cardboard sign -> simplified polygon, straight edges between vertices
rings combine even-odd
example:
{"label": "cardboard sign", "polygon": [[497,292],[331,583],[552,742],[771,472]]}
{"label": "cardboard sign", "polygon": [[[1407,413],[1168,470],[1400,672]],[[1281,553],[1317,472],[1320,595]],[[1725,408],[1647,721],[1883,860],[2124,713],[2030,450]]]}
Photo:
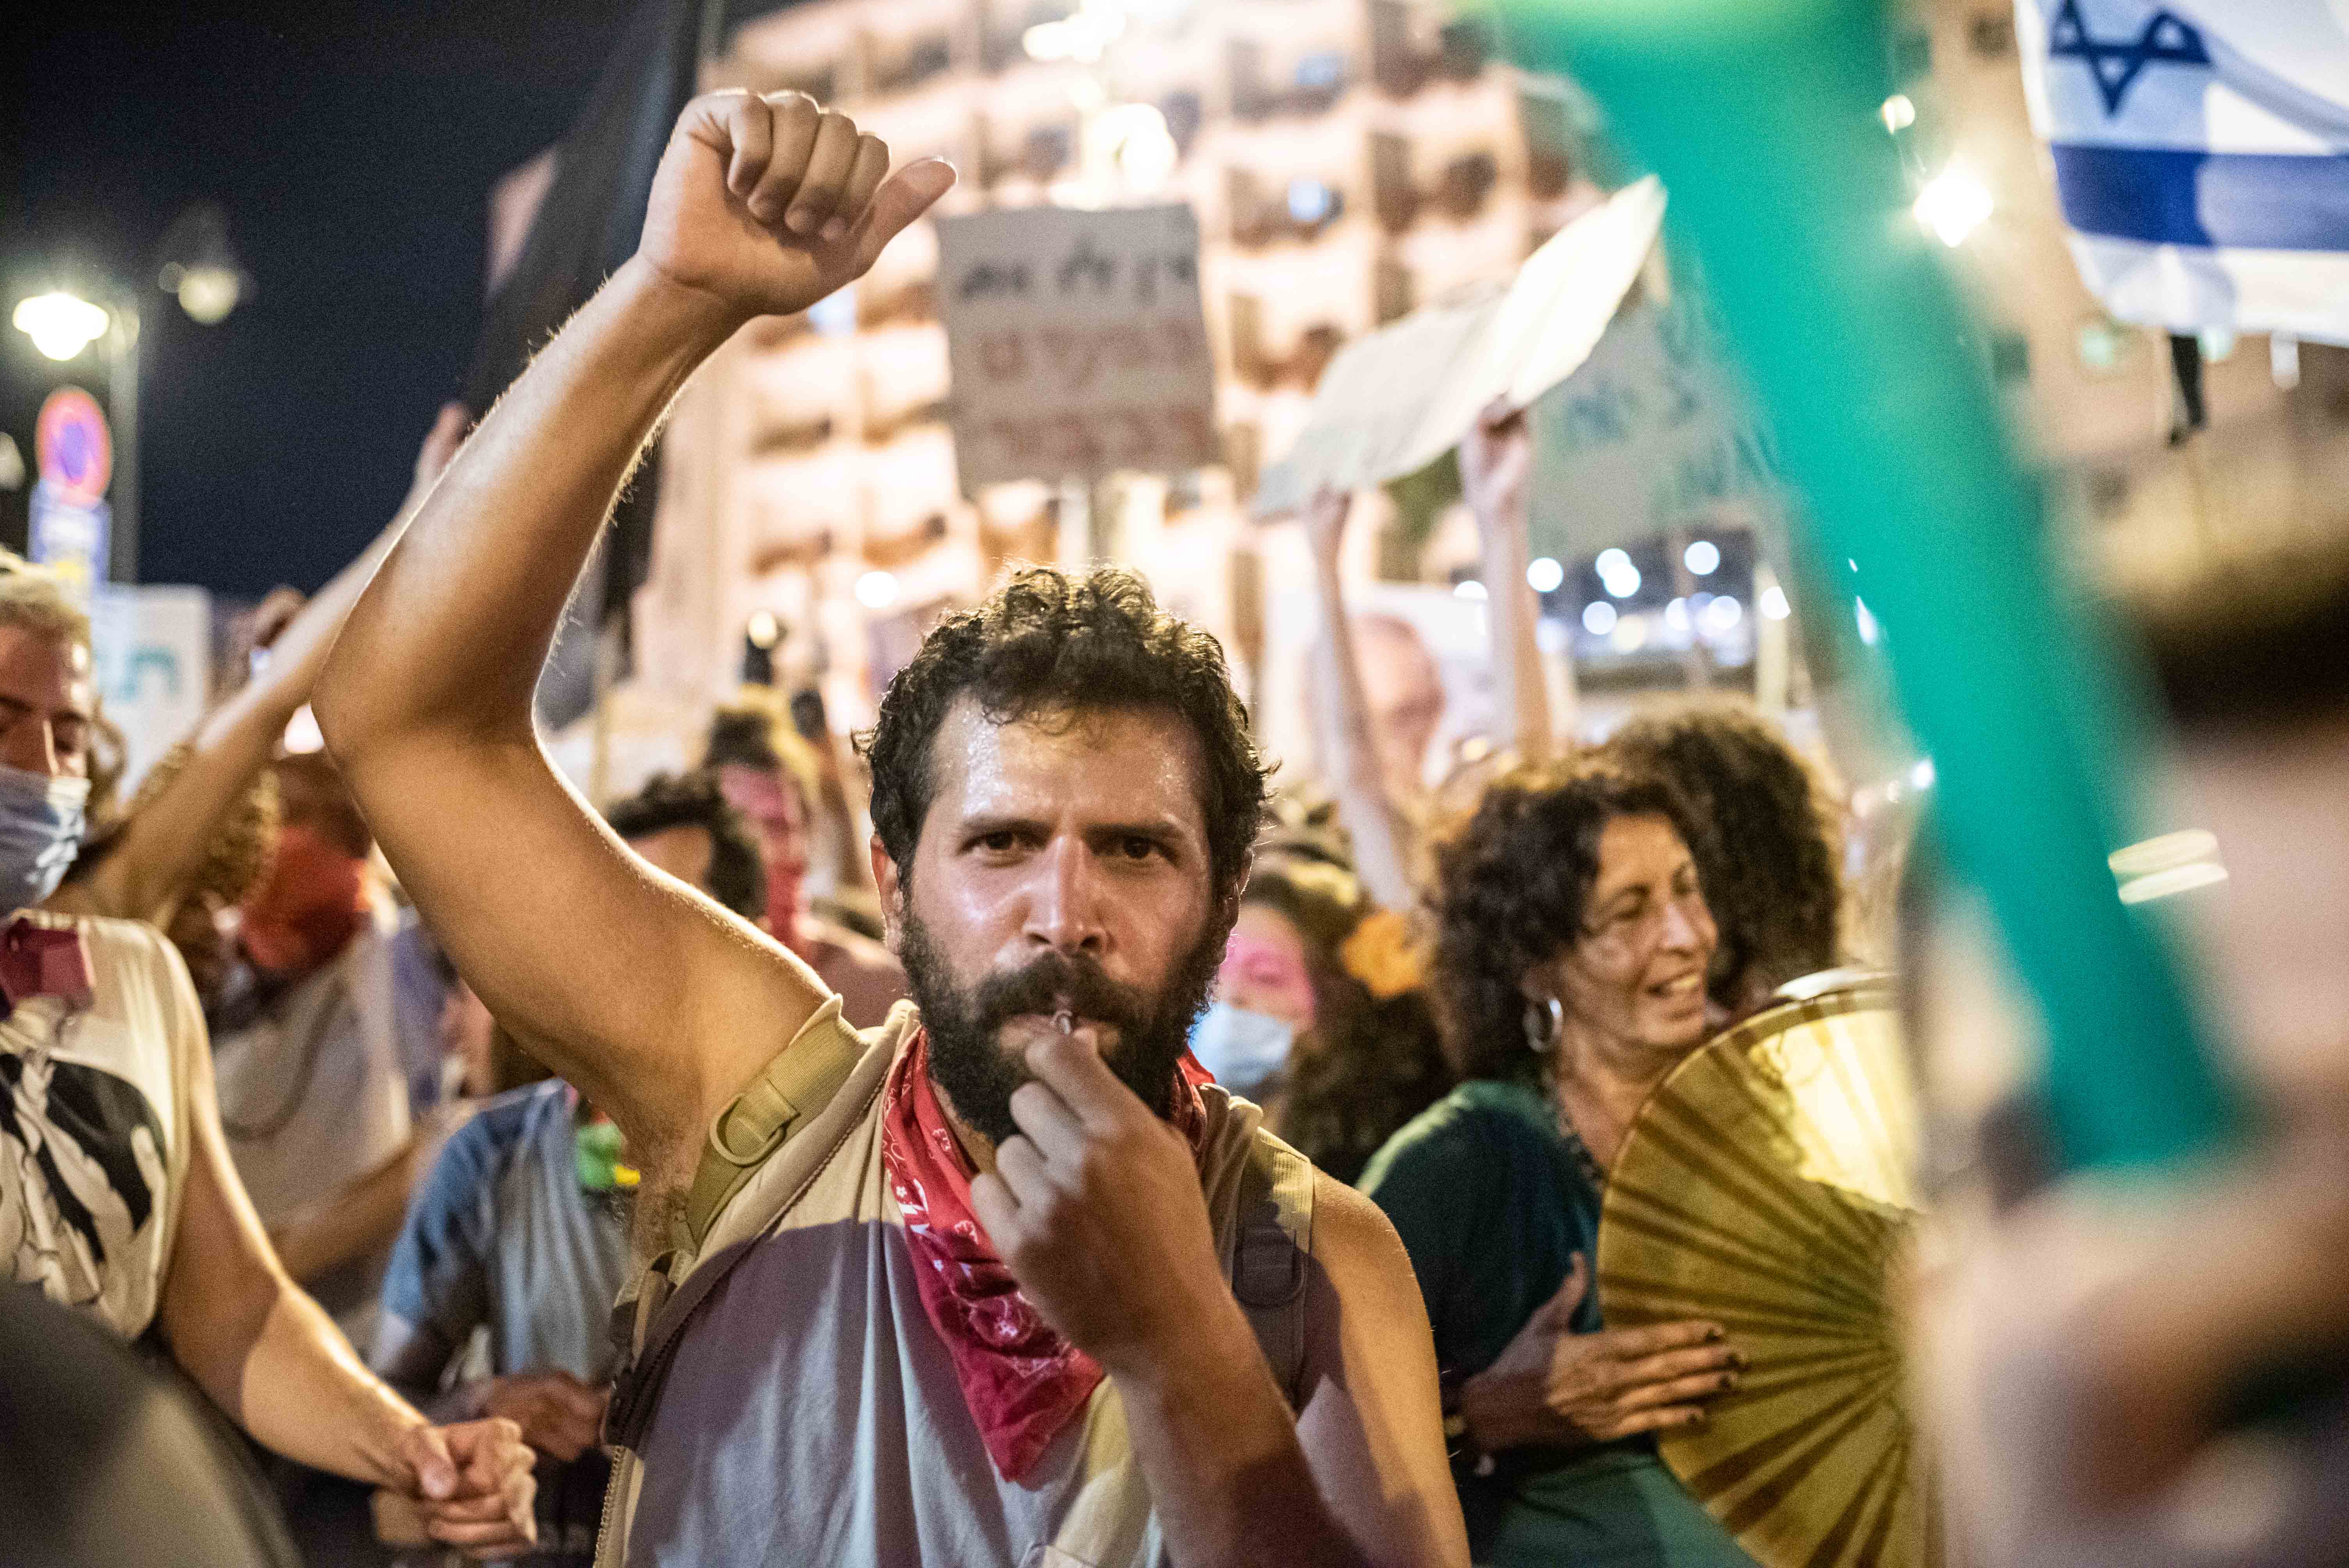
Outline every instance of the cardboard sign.
{"label": "cardboard sign", "polygon": [[1665,192],[1651,176],[1622,190],[1555,234],[1527,259],[1506,286],[1492,285],[1431,306],[1349,345],[1324,370],[1306,427],[1289,453],[1260,480],[1253,511],[1264,518],[1299,509],[1321,488],[1348,491],[1416,471],[1458,443],[1483,410],[1496,402],[1522,409],[1576,370],[1597,345],[1655,243],[1665,206]]}
{"label": "cardboard sign", "polygon": [[1214,411],[1215,369],[1197,285],[1197,221],[1187,204],[1093,211],[1050,208],[997,211],[940,220],[938,287],[948,335],[952,387],[951,417],[960,482],[967,493],[985,484],[1020,480],[1092,480],[1121,469],[1169,474],[1217,461]]}
{"label": "cardboard sign", "polygon": [[1534,552],[1569,560],[1657,536],[1683,526],[1747,526],[1761,530],[1774,552],[1783,533],[1785,500],[1773,431],[1758,416],[1696,287],[1683,285],[1665,305],[1649,302],[1621,312],[1594,351],[1573,375],[1531,407],[1535,465],[1528,490],[1529,531]]}

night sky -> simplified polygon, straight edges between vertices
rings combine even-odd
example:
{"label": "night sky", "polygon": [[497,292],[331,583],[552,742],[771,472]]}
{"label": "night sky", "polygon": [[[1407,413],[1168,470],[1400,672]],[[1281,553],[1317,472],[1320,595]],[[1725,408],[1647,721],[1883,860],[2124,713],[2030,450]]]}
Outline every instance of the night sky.
{"label": "night sky", "polygon": [[[0,152],[0,418],[31,463],[33,417],[46,390],[70,378],[105,399],[105,357],[96,345],[67,366],[42,359],[5,313],[45,279],[90,272],[140,289],[144,329],[140,580],[200,584],[223,595],[254,598],[280,582],[312,591],[374,536],[405,492],[417,444],[469,365],[481,309],[486,194],[492,181],[559,137],[587,97],[629,0],[310,0],[305,4],[16,6],[6,26]],[[176,214],[200,198],[225,206],[232,242],[258,291],[218,326],[198,326],[154,283],[154,248]],[[26,490],[0,495],[0,536],[21,548]]]}

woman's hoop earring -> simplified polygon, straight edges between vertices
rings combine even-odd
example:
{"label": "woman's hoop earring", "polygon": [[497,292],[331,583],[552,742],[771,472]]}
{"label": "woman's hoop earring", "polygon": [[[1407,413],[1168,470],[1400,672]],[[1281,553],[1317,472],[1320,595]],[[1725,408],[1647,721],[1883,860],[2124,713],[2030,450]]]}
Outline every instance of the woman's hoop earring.
{"label": "woman's hoop earring", "polygon": [[1538,1001],[1529,999],[1525,1009],[1524,1025],[1527,1046],[1535,1054],[1547,1056],[1555,1049],[1563,1027],[1563,1008],[1559,1000],[1553,996]]}

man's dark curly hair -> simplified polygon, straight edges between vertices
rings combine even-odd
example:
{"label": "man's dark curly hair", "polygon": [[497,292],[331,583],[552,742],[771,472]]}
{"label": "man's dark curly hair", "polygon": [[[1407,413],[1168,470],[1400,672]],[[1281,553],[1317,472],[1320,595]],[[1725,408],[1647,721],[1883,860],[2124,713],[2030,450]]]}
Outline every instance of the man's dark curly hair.
{"label": "man's dark curly hair", "polygon": [[1045,567],[1021,568],[979,605],[940,622],[884,693],[874,727],[861,740],[873,774],[872,820],[887,854],[908,873],[935,789],[931,751],[936,733],[954,702],[968,694],[991,723],[1056,712],[1153,709],[1179,715],[1198,736],[1206,768],[1204,813],[1214,887],[1224,899],[1237,892],[1263,817],[1268,772],[1250,737],[1246,712],[1231,686],[1221,647],[1211,635],[1160,609],[1143,579],[1123,568],[1102,566],[1079,574]]}
{"label": "man's dark curly hair", "polygon": [[1630,769],[1658,776],[1684,798],[1696,835],[1689,841],[1720,937],[1707,987],[1716,1002],[1735,1011],[1792,979],[1836,966],[1841,889],[1826,799],[1811,771],[1768,721],[1741,700],[1714,698],[1679,703],[1631,718],[1612,736],[1606,749]]}
{"label": "man's dark curly hair", "polygon": [[1661,816],[1687,840],[1691,829],[1681,800],[1662,781],[1597,758],[1584,758],[1567,763],[1512,771],[1491,783],[1466,820],[1439,846],[1433,903],[1437,926],[1433,982],[1447,1048],[1460,1078],[1537,1082],[1539,1063],[1526,1039],[1526,975],[1581,937],[1605,826],[1619,817]]}
{"label": "man's dark curly hair", "polygon": [[655,774],[636,794],[615,802],[605,810],[607,824],[623,840],[636,840],[681,826],[701,827],[710,837],[711,848],[708,891],[719,904],[748,920],[757,920],[766,910],[766,877],[761,851],[747,818],[726,799],[714,771],[705,769],[681,775]]}

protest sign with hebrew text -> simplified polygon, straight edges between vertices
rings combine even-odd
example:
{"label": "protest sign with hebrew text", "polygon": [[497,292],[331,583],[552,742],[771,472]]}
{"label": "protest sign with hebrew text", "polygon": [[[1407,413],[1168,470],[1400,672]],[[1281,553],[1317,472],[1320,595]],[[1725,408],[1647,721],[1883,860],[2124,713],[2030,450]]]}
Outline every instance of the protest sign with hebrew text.
{"label": "protest sign with hebrew text", "polygon": [[1119,470],[1174,472],[1216,462],[1215,368],[1200,302],[1196,219],[1187,204],[1092,211],[1050,208],[995,211],[940,220],[939,287],[953,377],[951,416],[962,488],[1015,480],[1091,480]]}

